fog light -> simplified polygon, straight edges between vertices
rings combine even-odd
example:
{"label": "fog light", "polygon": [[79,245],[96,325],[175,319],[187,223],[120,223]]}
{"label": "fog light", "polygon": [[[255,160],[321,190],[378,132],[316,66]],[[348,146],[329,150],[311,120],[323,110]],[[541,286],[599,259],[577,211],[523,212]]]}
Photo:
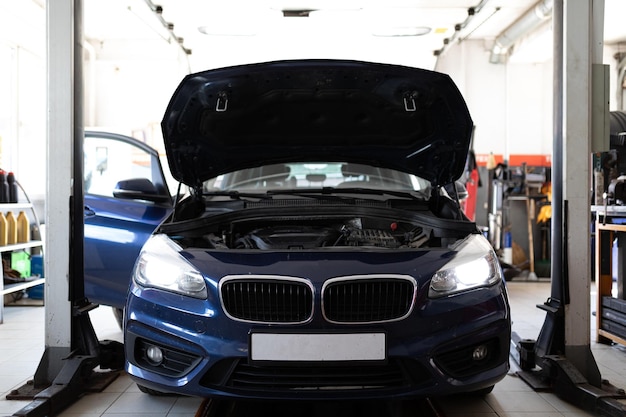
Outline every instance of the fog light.
{"label": "fog light", "polygon": [[148,359],[151,363],[152,365],[157,366],[161,364],[163,360],[163,354],[162,349],[158,347],[150,344],[146,350],[146,355]]}
{"label": "fog light", "polygon": [[486,345],[478,345],[480,346],[475,347],[472,353],[472,359],[475,361],[481,361],[488,357],[488,349]]}

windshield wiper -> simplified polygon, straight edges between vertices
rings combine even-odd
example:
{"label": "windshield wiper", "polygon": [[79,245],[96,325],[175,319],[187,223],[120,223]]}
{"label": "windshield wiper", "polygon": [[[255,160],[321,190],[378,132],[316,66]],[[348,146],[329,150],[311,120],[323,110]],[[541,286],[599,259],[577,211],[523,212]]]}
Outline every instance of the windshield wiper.
{"label": "windshield wiper", "polygon": [[405,198],[413,200],[424,200],[428,196],[418,191],[410,191],[388,190],[364,188],[357,187],[349,188],[321,187],[323,188],[318,188],[283,190],[268,190],[266,194],[273,195],[300,195],[310,197],[314,197],[309,194],[323,194],[319,197],[329,196],[330,193],[335,197],[340,197],[336,194],[352,194],[385,195],[390,195],[396,197]]}
{"label": "windshield wiper", "polygon": [[218,190],[203,193],[203,196],[226,196],[236,200],[247,199],[256,199],[269,200],[278,195],[288,195],[316,199],[354,200],[359,197],[353,196],[343,196],[339,194],[386,195],[407,199],[423,201],[429,197],[418,191],[410,191],[388,190],[364,188],[354,187],[356,188],[343,188],[323,187],[321,188],[291,189],[282,190],[280,189],[271,189],[264,192],[259,192],[255,193],[249,192],[242,192],[234,190]]}
{"label": "windshield wiper", "polygon": [[241,192],[234,190],[226,191],[228,190],[216,190],[218,191],[203,192],[201,196],[225,196],[229,197],[233,199],[239,200],[243,198],[272,199],[272,196],[265,193],[259,193]]}

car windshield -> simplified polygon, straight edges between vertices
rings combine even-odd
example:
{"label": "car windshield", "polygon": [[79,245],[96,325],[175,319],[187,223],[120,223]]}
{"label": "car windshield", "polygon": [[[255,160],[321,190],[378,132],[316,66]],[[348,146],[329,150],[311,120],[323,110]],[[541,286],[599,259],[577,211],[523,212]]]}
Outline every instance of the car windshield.
{"label": "car windshield", "polygon": [[344,189],[353,188],[360,188],[378,190],[389,190],[411,192],[418,191],[422,194],[429,194],[430,186],[429,182],[421,178],[403,172],[361,164],[333,162],[296,162],[294,163],[276,164],[246,169],[225,174],[204,183],[204,191],[208,193],[213,191],[263,192],[272,190],[277,191],[330,188]]}

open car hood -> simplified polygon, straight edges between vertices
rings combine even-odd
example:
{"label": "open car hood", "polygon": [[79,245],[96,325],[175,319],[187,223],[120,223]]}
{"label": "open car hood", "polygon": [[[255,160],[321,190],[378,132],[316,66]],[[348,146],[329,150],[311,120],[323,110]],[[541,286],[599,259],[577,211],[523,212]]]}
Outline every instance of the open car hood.
{"label": "open car hood", "polygon": [[205,71],[186,76],[176,90],[167,108],[162,124],[165,146],[172,175],[179,181],[192,187],[221,174],[267,164],[295,161],[354,162],[389,168],[414,174],[441,186],[459,178],[463,171],[471,139],[472,123],[465,101],[449,76],[428,70],[393,65],[343,60],[292,60],[245,65]]}

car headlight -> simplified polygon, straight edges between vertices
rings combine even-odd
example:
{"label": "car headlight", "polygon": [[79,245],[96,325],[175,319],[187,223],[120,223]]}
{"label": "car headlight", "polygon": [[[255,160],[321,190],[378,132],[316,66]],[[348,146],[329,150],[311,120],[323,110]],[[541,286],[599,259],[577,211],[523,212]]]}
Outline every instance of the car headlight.
{"label": "car headlight", "polygon": [[201,273],[197,270],[184,258],[178,253],[183,249],[165,235],[155,235],[150,238],[144,246],[135,265],[133,276],[134,281],[140,286],[157,288],[201,299],[207,298],[207,292],[204,278]]}
{"label": "car headlight", "polygon": [[442,297],[476,288],[494,285],[502,280],[502,274],[499,262],[489,242],[481,235],[470,235],[452,248],[456,251],[454,258],[435,273],[431,280],[428,296],[432,298]]}

